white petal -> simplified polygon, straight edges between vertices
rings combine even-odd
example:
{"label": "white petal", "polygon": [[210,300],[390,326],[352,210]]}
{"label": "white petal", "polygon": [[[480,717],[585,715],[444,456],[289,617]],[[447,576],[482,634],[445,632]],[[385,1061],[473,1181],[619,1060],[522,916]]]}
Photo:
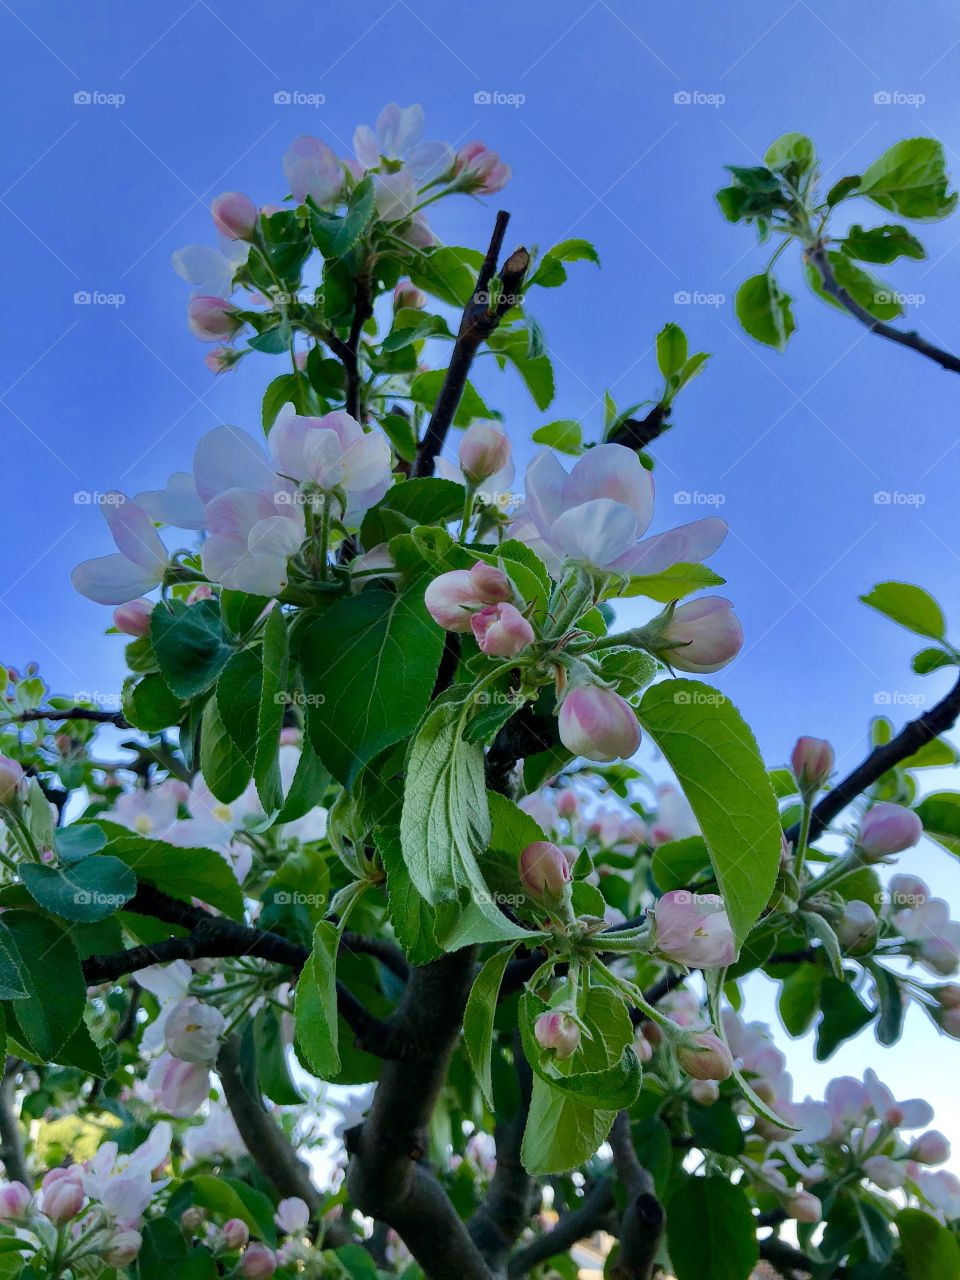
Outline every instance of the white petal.
{"label": "white petal", "polygon": [[637,516],[630,507],[606,498],[599,498],[566,511],[553,523],[551,531],[552,540],[570,557],[597,567],[605,567],[613,562],[635,543],[637,536]]}
{"label": "white petal", "polygon": [[221,426],[205,434],[198,443],[194,457],[194,475],[197,492],[204,503],[210,502],[213,498],[231,488],[260,489],[273,486],[274,476],[260,449],[251,436],[234,426]]}
{"label": "white petal", "polygon": [[713,554],[724,540],[728,527],[725,521],[717,517],[710,517],[675,528],[646,540],[624,554],[610,567],[619,571],[645,575],[659,573],[679,563],[698,563]]}
{"label": "white petal", "polygon": [[599,498],[608,498],[631,508],[637,516],[639,537],[647,529],[653,516],[654,488],[652,477],[633,450],[617,444],[602,444],[590,450],[576,462],[563,487],[562,500],[565,509]]}
{"label": "white petal", "polygon": [[128,559],[143,568],[161,572],[169,559],[167,551],[146,511],[124,495],[117,491],[106,494],[101,510],[107,522],[119,551]]}
{"label": "white petal", "polygon": [[448,144],[437,141],[430,141],[417,144],[410,150],[405,163],[420,185],[432,182],[440,178],[452,169],[455,159],[455,153]]}
{"label": "white petal", "polygon": [[135,564],[123,555],[116,554],[87,560],[76,567],[71,574],[72,584],[79,593],[98,603],[106,605],[117,605],[126,603],[147,593],[159,584],[162,578],[162,569],[149,570]]}
{"label": "white petal", "polygon": [[202,530],[206,528],[206,515],[204,505],[197,494],[192,475],[187,472],[177,472],[170,476],[166,489],[154,491],[145,491],[136,495],[134,501],[146,511],[152,519],[182,529]]}
{"label": "white petal", "polygon": [[389,103],[381,112],[377,120],[376,129],[382,154],[392,159],[403,159],[422,137],[424,126],[424,115],[422,106],[418,103],[402,109],[397,103]]}

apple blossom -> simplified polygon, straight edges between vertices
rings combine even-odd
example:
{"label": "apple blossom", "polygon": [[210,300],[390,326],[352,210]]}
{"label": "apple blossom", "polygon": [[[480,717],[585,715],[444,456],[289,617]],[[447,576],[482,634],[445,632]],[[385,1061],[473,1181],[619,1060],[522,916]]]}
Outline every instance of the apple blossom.
{"label": "apple blossom", "polygon": [[795,778],[802,791],[811,793],[820,789],[828,779],[834,765],[834,750],[828,741],[802,735],[797,741],[791,755],[791,767]]}
{"label": "apple blossom", "polygon": [[720,1037],[713,1031],[702,1031],[685,1034],[677,1046],[677,1057],[681,1067],[688,1075],[700,1080],[723,1081],[731,1075],[733,1070],[733,1059],[729,1050]]}
{"label": "apple blossom", "polygon": [[492,151],[479,141],[474,141],[460,148],[456,155],[455,168],[465,189],[475,194],[493,194],[503,190],[512,175],[512,168],[500,159],[498,153]]}
{"label": "apple blossom", "polygon": [[147,1087],[155,1092],[158,1108],[178,1118],[184,1118],[194,1115],[208,1096],[210,1083],[207,1065],[186,1062],[164,1052],[153,1064],[147,1076]]}
{"label": "apple blossom", "polygon": [[166,1184],[153,1181],[153,1171],[168,1159],[173,1130],[167,1121],[161,1121],[155,1125],[147,1140],[128,1155],[119,1155],[117,1142],[109,1141],[102,1144],[87,1164],[81,1175],[82,1185],[89,1197],[99,1203],[107,1214],[121,1226],[132,1226],[140,1221],[155,1191]]}
{"label": "apple blossom", "polygon": [[821,1221],[823,1211],[821,1201],[813,1194],[805,1190],[801,1190],[790,1195],[784,1206],[788,1215],[800,1223],[809,1224],[815,1224]]}
{"label": "apple blossom", "polygon": [[657,812],[650,831],[651,843],[655,846],[674,840],[700,834],[700,826],[686,797],[677,787],[670,783],[662,783],[657,786]]}
{"label": "apple blossom", "polygon": [[305,1232],[310,1220],[310,1210],[305,1201],[299,1197],[291,1197],[280,1200],[274,1216],[275,1222],[279,1229],[286,1234],[301,1234]]}
{"label": "apple blossom", "polygon": [[301,135],[296,138],[282,157],[282,168],[294,199],[300,204],[310,196],[318,206],[325,206],[333,202],[340,193],[343,186],[344,176],[342,164],[330,147],[320,139],[309,135]]}
{"label": "apple blossom", "polygon": [[482,652],[488,656],[505,658],[516,656],[535,640],[535,634],[529,622],[512,603],[500,603],[484,606],[470,617],[471,630]]}
{"label": "apple blossom", "polygon": [[402,173],[407,171],[419,187],[434,182],[452,171],[456,159],[452,150],[446,143],[422,141],[424,126],[423,108],[418,104],[403,108],[391,102],[381,112],[373,128],[366,125],[357,126],[352,142],[358,161],[367,169],[378,168],[383,160],[403,163]]}
{"label": "apple blossom", "polygon": [[552,1050],[558,1060],[568,1059],[577,1051],[581,1037],[581,1032],[575,1021],[567,1014],[560,1011],[546,1011],[536,1018],[534,1030],[536,1040],[543,1049]]}
{"label": "apple blossom", "polygon": [[5,755],[0,755],[0,805],[9,805],[18,797],[25,776],[23,768],[19,762]]}
{"label": "apple blossom", "polygon": [[857,841],[858,847],[868,862],[882,861],[916,844],[924,833],[920,817],[913,811],[892,803],[878,803],[869,810],[862,821]]}
{"label": "apple blossom", "polygon": [[896,927],[907,942],[914,944],[917,958],[921,964],[931,972],[941,976],[952,976],[960,966],[960,922],[951,920],[949,906],[943,899],[928,898],[915,908],[898,911],[894,917]]}
{"label": "apple blossom", "polygon": [[592,815],[587,828],[588,834],[596,839],[603,848],[621,852],[635,851],[638,845],[646,841],[647,835],[646,825],[640,817],[631,810],[603,806]]}
{"label": "apple blossom", "polygon": [[226,1025],[225,1017],[217,1008],[194,997],[186,997],[178,1002],[170,1012],[165,1023],[165,1041],[167,1049],[174,1057],[189,1063],[211,1065],[215,1062],[219,1048],[220,1038]]}
{"label": "apple blossom", "polygon": [[892,877],[888,885],[889,899],[894,908],[915,908],[924,904],[930,896],[930,891],[925,882],[918,877],[907,874],[899,874]]}
{"label": "apple blossom", "polygon": [[883,1155],[874,1155],[864,1160],[862,1167],[868,1178],[883,1190],[889,1191],[897,1189],[903,1185],[906,1179],[906,1170],[903,1163]]}
{"label": "apple blossom", "polygon": [[943,1134],[935,1130],[931,1130],[921,1134],[912,1142],[908,1157],[923,1165],[935,1165],[943,1163],[950,1158],[951,1144]]}
{"label": "apple blossom", "polygon": [[169,556],[147,512],[120,492],[110,491],[99,506],[118,548],[119,553],[84,561],[73,570],[71,579],[76,590],[97,603],[115,605],[126,604],[161,584],[169,562]]}
{"label": "apple blossom", "polygon": [[393,304],[395,309],[405,308],[410,309],[420,309],[426,306],[428,300],[426,294],[408,279],[401,279],[394,288],[393,295]]}
{"label": "apple blossom", "polygon": [[502,429],[491,423],[473,423],[465,432],[459,446],[458,459],[461,471],[470,484],[477,485],[504,470],[511,461],[511,446],[509,438]]}
{"label": "apple blossom", "polygon": [[633,709],[627,701],[613,690],[597,684],[571,687],[565,695],[558,714],[558,732],[563,745],[576,755],[599,762],[608,762],[620,758],[628,758],[636,752],[640,743],[640,727]]}
{"label": "apple blossom", "polygon": [[694,1079],[691,1084],[690,1091],[691,1097],[698,1105],[708,1107],[713,1105],[719,1100],[720,1094],[719,1082],[712,1079],[706,1080]]}
{"label": "apple blossom", "polygon": [[127,1227],[113,1233],[104,1253],[104,1259],[111,1267],[126,1267],[136,1259],[142,1246],[142,1237],[140,1232],[132,1228]]}
{"label": "apple blossom", "polygon": [[242,320],[237,316],[235,307],[228,301],[222,297],[200,295],[191,299],[188,308],[188,326],[195,337],[202,341],[216,341],[230,339],[242,325]]}
{"label": "apple blossom", "polygon": [[22,1182],[14,1181],[0,1185],[0,1221],[18,1220],[24,1217],[32,1202],[32,1193]]}
{"label": "apple blossom", "polygon": [[248,1244],[250,1235],[248,1225],[241,1219],[233,1218],[226,1221],[222,1229],[222,1236],[225,1246],[230,1250],[240,1250]]}
{"label": "apple blossom", "polygon": [[524,848],[519,857],[519,877],[524,887],[536,898],[553,901],[562,897],[571,879],[570,865],[562,850],[549,841],[537,841]]}
{"label": "apple blossom", "polygon": [[289,494],[282,490],[253,490],[234,488],[211,500],[207,507],[210,535],[203,544],[201,555],[204,572],[208,578],[227,588],[274,598],[283,591],[288,581],[288,560],[301,548],[306,532],[302,509],[291,501]]}
{"label": "apple blossom", "polygon": [[716,552],[728,531],[725,521],[713,516],[671,530],[644,541],[638,541],[652,521],[654,500],[652,478],[633,450],[617,444],[600,444],[581,457],[567,475],[553,451],[541,450],[525,470],[525,500],[511,524],[511,534],[533,548],[555,577],[565,558],[612,573],[652,575],[659,573],[679,562],[697,562]]}
{"label": "apple blossom", "polygon": [[262,1280],[262,1278],[272,1276],[276,1270],[277,1264],[276,1254],[263,1245],[256,1242],[248,1246],[241,1257],[240,1266],[240,1274],[248,1280]]}
{"label": "apple blossom", "polygon": [[193,475],[188,472],[176,472],[170,476],[164,489],[143,491],[135,495],[134,502],[143,508],[153,520],[182,529],[205,530],[207,526],[206,508],[197,491]]}
{"label": "apple blossom", "polygon": [[854,951],[861,947],[875,936],[879,924],[875,913],[868,903],[858,900],[853,900],[844,904],[842,917],[836,928],[837,938],[848,951]]}
{"label": "apple blossom", "polygon": [[560,791],[556,797],[556,809],[559,816],[565,818],[572,818],[577,811],[579,804],[579,798],[576,791],[568,787]]}
{"label": "apple blossom", "polygon": [[478,560],[469,570],[453,570],[440,575],[428,584],[423,601],[435,622],[447,630],[466,633],[471,631],[473,614],[486,606],[509,601],[513,595],[511,583],[503,571]]}
{"label": "apple blossom", "polygon": [[139,598],[118,606],[113,612],[113,619],[114,625],[121,633],[135,637],[142,637],[148,635],[150,631],[150,616],[156,603],[145,599]]}
{"label": "apple blossom", "polygon": [[240,353],[231,348],[220,346],[212,349],[204,355],[204,364],[209,371],[214,374],[220,374],[228,371],[234,367],[240,358]]}
{"label": "apple blossom", "polygon": [[83,1206],[85,1199],[84,1189],[78,1180],[68,1177],[58,1179],[44,1188],[42,1203],[43,1212],[53,1222],[61,1224],[75,1217]]}
{"label": "apple blossom", "polygon": [[657,634],[654,652],[673,668],[692,673],[712,673],[729,664],[739,652],[743,643],[743,631],[729,601],[721,597],[708,596],[677,607],[664,628]]}
{"label": "apple blossom", "polygon": [[211,214],[217,230],[229,240],[248,240],[252,238],[257,225],[258,215],[256,205],[245,195],[238,192],[226,192],[215,198],[211,205]]}
{"label": "apple blossom", "polygon": [[224,243],[220,248],[204,245],[193,245],[177,251],[172,256],[172,265],[179,276],[195,288],[197,296],[228,297],[234,292],[234,277],[241,266],[247,261],[250,245],[242,240]]}
{"label": "apple blossom", "polygon": [[951,1222],[960,1218],[960,1178],[945,1169],[936,1172],[920,1171],[917,1175],[916,1180],[925,1199],[943,1214],[944,1219]]}
{"label": "apple blossom", "polygon": [[358,523],[363,514],[384,496],[392,482],[392,460],[389,442],[380,430],[367,431],[347,412],[337,411],[322,417],[304,417],[293,414],[281,415],[271,431],[269,442],[272,459],[280,475],[294,482],[311,484],[325,492],[342,489],[348,498],[342,519],[348,524]]}
{"label": "apple blossom", "polygon": [[694,894],[681,889],[665,893],[651,910],[654,920],[656,949],[670,960],[691,967],[723,967],[732,963],[736,955],[736,943],[722,897],[710,894]]}

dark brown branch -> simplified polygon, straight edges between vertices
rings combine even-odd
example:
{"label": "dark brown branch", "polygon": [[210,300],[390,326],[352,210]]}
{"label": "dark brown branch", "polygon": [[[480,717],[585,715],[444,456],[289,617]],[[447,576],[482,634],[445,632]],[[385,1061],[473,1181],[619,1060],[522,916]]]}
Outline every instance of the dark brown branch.
{"label": "dark brown branch", "polygon": [[374,311],[369,267],[365,267],[355,279],[354,308],[350,332],[346,342],[338,351],[345,369],[345,411],[359,421],[361,419],[359,345],[363,327]]}
{"label": "dark brown branch", "polygon": [[617,1177],[629,1197],[619,1230],[619,1252],[610,1272],[611,1280],[651,1280],[665,1225],[665,1213],[657,1196],[652,1176],[639,1162],[631,1138],[629,1113],[620,1110],[611,1131],[610,1140]]}
{"label": "dark brown branch", "polygon": [[[788,1280],[801,1276],[808,1277],[814,1272],[814,1265],[809,1257],[793,1246],[773,1234],[759,1241],[760,1257],[769,1262]],[[830,1274],[832,1280],[843,1280],[848,1274],[847,1268],[841,1265],[836,1267]]]}
{"label": "dark brown branch", "polygon": [[508,1262],[507,1273],[509,1280],[517,1280],[541,1263],[561,1254],[565,1254],[578,1242],[611,1225],[610,1218],[614,1205],[613,1180],[605,1175],[590,1189],[579,1206],[561,1215],[553,1229],[537,1237],[514,1254]]}
{"label": "dark brown branch", "polygon": [[429,422],[419,447],[413,473],[417,477],[433,475],[436,459],[441,451],[462,396],[472,362],[481,344],[491,336],[508,310],[514,306],[531,257],[525,248],[518,248],[506,260],[500,269],[501,291],[498,301],[492,307],[489,287],[494,276],[509,218],[505,211],[499,211],[490,243],[472,296],[464,309],[449,365]]}
{"label": "dark brown branch", "polygon": [[873,332],[899,345],[907,347],[949,371],[960,373],[960,358],[928,341],[915,331],[902,330],[874,317],[853,298],[837,281],[823,245],[818,245],[807,252],[806,258],[816,269],[820,277],[824,291],[864,326]]}
{"label": "dark brown branch", "polygon": [[555,718],[536,716],[532,703],[525,703],[498,732],[490,747],[485,760],[486,786],[490,789],[506,795],[510,794],[512,780],[511,776],[518,761],[528,756],[550,749],[557,741],[557,723]]}
{"label": "dark brown branch", "polygon": [[[960,679],[949,693],[927,712],[905,725],[898,734],[887,743],[875,748],[858,767],[822,797],[813,810],[810,835],[810,840],[815,840],[838,814],[885,773],[953,726],[960,714]],[[786,833],[787,840],[795,843],[799,835],[799,824],[795,824]]]}
{"label": "dark brown branch", "polygon": [[449,1061],[460,1032],[465,1005],[474,974],[475,948],[468,947],[413,970],[395,1019],[409,1049],[404,1060],[385,1062],[367,1120],[346,1134],[350,1159],[346,1182],[352,1201],[360,1212],[388,1224],[398,1233],[430,1280],[493,1280],[490,1271],[448,1196],[424,1163],[431,1114],[445,1082]]}
{"label": "dark brown branch", "polygon": [[617,443],[638,450],[644,449],[667,429],[670,410],[670,406],[657,403],[643,419],[624,418],[607,439],[606,443]]}
{"label": "dark brown branch", "polygon": [[132,727],[121,713],[75,706],[60,710],[43,708],[16,713],[9,718],[15,723],[31,723],[45,720],[58,721],[72,720],[108,724],[124,729]]}
{"label": "dark brown branch", "polygon": [[24,1064],[20,1059],[11,1056],[6,1058],[0,1086],[0,1156],[7,1181],[18,1181],[29,1187],[34,1184],[26,1160],[25,1146],[16,1101],[17,1077]]}

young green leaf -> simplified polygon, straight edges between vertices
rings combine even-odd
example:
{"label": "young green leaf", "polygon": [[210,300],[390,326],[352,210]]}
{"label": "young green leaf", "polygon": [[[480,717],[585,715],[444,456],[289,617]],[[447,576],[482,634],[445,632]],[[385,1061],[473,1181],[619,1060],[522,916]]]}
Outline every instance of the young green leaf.
{"label": "young green leaf", "polygon": [[491,1070],[491,1057],[494,1021],[499,993],[505,970],[518,944],[514,943],[498,951],[486,961],[476,978],[470,992],[463,1018],[464,1042],[483,1097],[490,1110],[494,1110],[493,1088]]}
{"label": "young green leaf", "polygon": [[782,352],[795,329],[790,295],[781,290],[774,277],[768,272],[750,277],[741,284],[735,296],[735,311],[742,328],[753,338]]}
{"label": "young green leaf", "polygon": [[869,593],[860,597],[861,601],[909,630],[936,640],[944,640],[946,633],[946,623],[940,606],[932,596],[920,587],[908,583],[889,581],[877,584]]}

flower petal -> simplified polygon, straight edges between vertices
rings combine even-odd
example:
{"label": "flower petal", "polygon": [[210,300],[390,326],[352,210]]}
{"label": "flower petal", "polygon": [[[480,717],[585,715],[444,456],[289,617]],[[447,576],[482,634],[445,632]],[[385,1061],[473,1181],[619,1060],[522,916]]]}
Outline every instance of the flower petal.
{"label": "flower petal", "polygon": [[230,488],[259,489],[272,487],[275,477],[260,449],[251,436],[234,426],[225,425],[206,433],[198,443],[194,456],[194,474],[197,493],[203,502],[207,503]]}
{"label": "flower petal", "polygon": [[101,507],[102,513],[109,526],[118,549],[124,557],[141,567],[161,574],[169,558],[167,551],[146,511],[123,494],[114,491],[105,495],[105,500]]}
{"label": "flower petal", "polygon": [[207,526],[205,508],[197,493],[192,474],[186,472],[177,472],[170,476],[165,490],[145,491],[136,495],[134,501],[146,511],[152,519],[182,529],[204,530]]}
{"label": "flower petal", "polygon": [[598,498],[566,510],[552,525],[551,538],[570,558],[601,568],[609,565],[633,546],[637,538],[638,526],[636,514],[630,507],[608,498]]}
{"label": "flower petal", "polygon": [[424,126],[424,113],[421,105],[417,103],[403,109],[396,103],[390,103],[382,109],[375,126],[380,145],[380,153],[392,159],[403,159],[422,137]]}
{"label": "flower petal", "polygon": [[650,472],[642,465],[635,451],[618,444],[602,444],[590,450],[577,461],[563,486],[562,495],[563,506],[567,508],[599,498],[608,498],[631,508],[637,516],[639,537],[647,529],[653,516],[654,486]]}
{"label": "flower petal", "polygon": [[145,594],[158,585],[162,578],[162,569],[149,570],[135,564],[123,555],[115,554],[84,561],[73,570],[71,577],[74,588],[86,597],[100,604],[109,605],[124,604]]}
{"label": "flower petal", "polygon": [[728,529],[726,522],[718,517],[709,517],[676,528],[641,542],[609,565],[612,569],[629,573],[647,575],[659,573],[679,563],[699,563],[714,553],[724,540]]}

